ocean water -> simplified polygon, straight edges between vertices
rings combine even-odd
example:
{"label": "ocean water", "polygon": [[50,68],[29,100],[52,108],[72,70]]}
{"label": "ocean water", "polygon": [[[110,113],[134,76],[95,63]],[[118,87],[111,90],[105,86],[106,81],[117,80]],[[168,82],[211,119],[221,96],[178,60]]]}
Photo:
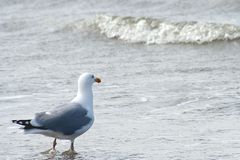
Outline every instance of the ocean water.
{"label": "ocean water", "polygon": [[10,1],[0,0],[0,128],[0,159],[69,159],[60,154],[69,148],[70,143],[66,141],[58,141],[57,150],[59,151],[55,157],[40,153],[51,147],[53,139],[39,135],[24,135],[16,125],[11,124],[12,119],[32,118],[36,112],[46,111],[56,106],[70,101],[75,95],[77,91],[77,77],[84,72],[91,72],[100,77],[103,82],[98,85],[94,85],[94,100],[95,122],[91,129],[76,140],[75,147],[79,154],[70,159],[95,160],[140,160],[240,160],[240,154],[240,22],[240,2],[236,0],[201,0],[197,1],[185,0],[104,0],[72,1],[62,0],[57,1],[49,0],[14,0]]}

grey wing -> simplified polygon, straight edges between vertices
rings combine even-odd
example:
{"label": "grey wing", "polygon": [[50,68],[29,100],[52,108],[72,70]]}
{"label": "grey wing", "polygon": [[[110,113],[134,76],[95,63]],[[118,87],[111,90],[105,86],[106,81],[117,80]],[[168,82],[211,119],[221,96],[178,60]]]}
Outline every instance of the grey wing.
{"label": "grey wing", "polygon": [[91,120],[91,118],[87,116],[87,110],[83,108],[80,104],[72,103],[69,104],[60,106],[49,114],[46,112],[44,112],[36,114],[36,116],[34,120],[43,128],[45,129],[49,129],[58,132],[60,132],[66,135],[70,135],[74,133],[75,131],[88,124]]}

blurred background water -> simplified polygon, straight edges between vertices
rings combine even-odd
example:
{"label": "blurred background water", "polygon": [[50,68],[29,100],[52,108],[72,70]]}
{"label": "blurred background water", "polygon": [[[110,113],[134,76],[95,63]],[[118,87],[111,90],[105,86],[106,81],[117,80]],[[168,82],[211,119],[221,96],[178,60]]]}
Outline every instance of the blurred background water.
{"label": "blurred background water", "polygon": [[[39,153],[51,147],[52,139],[38,135],[23,135],[16,125],[11,124],[11,119],[32,118],[34,113],[48,110],[56,106],[70,101],[75,95],[77,91],[77,79],[80,74],[87,71],[101,77],[103,83],[94,86],[95,123],[89,131],[76,140],[76,150],[80,153],[74,158],[79,159],[105,159],[118,160],[122,159],[203,160],[238,160],[240,156],[240,82],[240,69],[239,65],[240,57],[240,15],[240,2],[236,0],[201,0],[197,1],[185,0],[113,0],[109,1],[99,0],[78,1],[74,0],[45,1],[15,0],[10,1],[0,0],[0,116],[0,131],[0,159],[49,159],[49,157]],[[60,154],[69,147],[69,141],[59,141],[57,148],[60,153],[56,155],[55,159],[66,159]]]}

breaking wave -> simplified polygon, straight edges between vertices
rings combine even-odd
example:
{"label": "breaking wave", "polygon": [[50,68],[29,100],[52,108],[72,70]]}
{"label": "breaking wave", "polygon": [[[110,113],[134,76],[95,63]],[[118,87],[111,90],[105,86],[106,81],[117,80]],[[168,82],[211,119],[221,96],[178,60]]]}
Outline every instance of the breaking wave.
{"label": "breaking wave", "polygon": [[199,44],[206,43],[219,40],[234,40],[240,38],[240,26],[229,24],[209,23],[189,21],[177,22],[170,22],[164,21],[157,19],[148,18],[140,17],[142,18],[132,17],[109,16],[107,15],[100,15],[89,21],[85,21],[85,25],[98,31],[102,34],[109,38],[114,38],[134,43],[158,44],[175,43],[195,43]]}

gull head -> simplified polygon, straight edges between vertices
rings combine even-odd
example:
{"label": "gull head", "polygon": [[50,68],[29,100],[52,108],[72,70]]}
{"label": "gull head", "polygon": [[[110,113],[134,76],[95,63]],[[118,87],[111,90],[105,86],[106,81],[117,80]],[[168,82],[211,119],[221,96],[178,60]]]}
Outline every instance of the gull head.
{"label": "gull head", "polygon": [[93,83],[97,82],[95,83],[100,83],[101,81],[101,79],[97,77],[96,78],[93,74],[89,73],[84,73],[82,74],[81,74],[78,80],[78,85],[81,86],[91,87],[93,84]]}

